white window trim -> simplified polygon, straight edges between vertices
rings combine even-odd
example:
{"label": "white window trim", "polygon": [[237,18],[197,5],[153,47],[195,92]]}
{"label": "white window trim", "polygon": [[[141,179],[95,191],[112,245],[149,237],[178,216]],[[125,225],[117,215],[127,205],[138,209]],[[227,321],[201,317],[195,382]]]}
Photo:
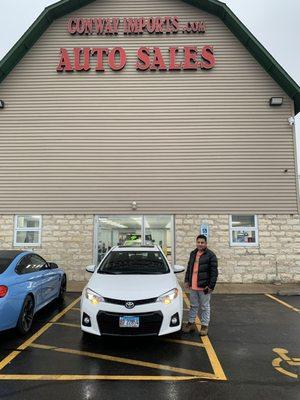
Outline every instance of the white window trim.
{"label": "white window trim", "polygon": [[[236,227],[232,227],[232,215],[229,216],[229,221],[230,241],[230,246],[233,247],[258,247],[259,245],[258,225],[258,220],[257,215],[254,215],[255,226],[253,227],[242,227],[244,226]],[[255,234],[256,242],[252,243],[242,242],[234,243],[233,240],[232,232],[241,230],[241,229],[245,231],[255,231]],[[240,215],[238,214],[233,214],[236,215]],[[252,215],[254,214],[250,214],[248,215]]]}
{"label": "white window trim", "polygon": [[[25,214],[17,214],[19,215],[15,215],[14,228],[14,246],[17,247],[21,246],[22,247],[26,246],[27,247],[32,247],[41,246],[42,222],[42,216],[40,215],[36,216],[39,218],[39,227],[37,228],[18,228],[18,217],[30,217],[33,215]],[[39,238],[38,242],[34,243],[25,243],[17,242],[17,232],[26,232],[28,231],[39,232]]]}

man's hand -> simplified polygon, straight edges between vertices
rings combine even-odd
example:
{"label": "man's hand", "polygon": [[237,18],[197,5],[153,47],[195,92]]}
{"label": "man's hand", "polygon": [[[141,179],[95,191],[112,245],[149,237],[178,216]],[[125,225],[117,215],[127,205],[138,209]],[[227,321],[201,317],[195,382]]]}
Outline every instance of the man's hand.
{"label": "man's hand", "polygon": [[184,282],[184,289],[187,291],[190,289],[189,284],[188,282]]}
{"label": "man's hand", "polygon": [[214,290],[209,287],[207,285],[204,289],[204,293],[207,294],[209,294]]}

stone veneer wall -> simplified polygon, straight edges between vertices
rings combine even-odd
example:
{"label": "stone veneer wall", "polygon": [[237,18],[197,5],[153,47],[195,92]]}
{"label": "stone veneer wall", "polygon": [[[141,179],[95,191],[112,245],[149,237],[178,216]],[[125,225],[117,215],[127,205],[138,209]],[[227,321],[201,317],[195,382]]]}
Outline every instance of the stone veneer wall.
{"label": "stone veneer wall", "polygon": [[248,283],[254,282],[263,283],[271,283],[277,280],[276,273],[276,264],[278,271],[278,277],[281,282],[300,282],[300,220],[299,215],[258,215],[258,227],[259,243],[258,247],[230,247],[229,228],[229,215],[176,215],[176,264],[186,265],[190,251],[195,248],[195,238],[199,233],[199,228],[202,223],[208,224],[210,228],[209,246],[217,255],[219,259],[219,282]]}
{"label": "stone veneer wall", "polygon": [[[85,272],[85,267],[93,262],[93,216],[89,215],[42,215],[42,246],[28,246],[47,260],[55,262],[66,271],[69,280],[81,281],[87,279],[90,275]],[[13,249],[14,216],[6,216],[0,215],[0,249]]]}
{"label": "stone veneer wall", "polygon": [[[300,220],[299,215],[258,215],[259,246],[254,248],[230,247],[229,242],[229,215],[177,215],[175,219],[176,227],[176,263],[186,265],[190,251],[195,247],[195,238],[198,234],[201,223],[207,223],[210,227],[210,233],[209,246],[217,255],[219,259],[219,282],[249,283],[254,282],[274,282],[276,278],[276,263],[278,270],[278,277],[283,282],[300,282]],[[66,271],[69,280],[81,281],[89,278],[89,274],[84,272],[86,265],[93,263],[93,215],[42,215],[42,245],[32,248],[38,253],[49,261],[54,261]],[[10,215],[6,216],[0,215],[0,249],[13,249],[14,216]]]}

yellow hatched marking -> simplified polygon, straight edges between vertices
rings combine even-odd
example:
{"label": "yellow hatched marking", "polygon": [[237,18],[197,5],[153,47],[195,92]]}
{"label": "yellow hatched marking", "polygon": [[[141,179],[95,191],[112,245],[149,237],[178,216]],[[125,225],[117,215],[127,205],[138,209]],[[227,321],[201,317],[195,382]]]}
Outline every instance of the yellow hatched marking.
{"label": "yellow hatched marking", "polygon": [[[203,336],[199,338],[201,338],[208,355],[211,364],[214,371],[215,377],[216,379],[221,380],[227,380],[227,378],[220,363],[208,336]],[[190,302],[185,292],[184,294],[183,292],[184,300],[188,306],[189,308],[190,306]],[[196,321],[197,321],[196,325],[196,328],[200,334],[200,332],[199,325],[201,325],[199,318],[197,316]]]}
{"label": "yellow hatched marking", "polygon": [[148,362],[131,359],[112,356],[102,354],[83,351],[72,349],[64,348],[60,348],[52,346],[36,344],[31,344],[31,347],[40,349],[56,351],[62,353],[70,354],[74,355],[83,356],[109,361],[131,365],[138,366],[160,370],[164,370],[187,375],[195,376],[199,378],[210,379],[216,379],[214,375],[212,374],[199,371],[175,367]]}
{"label": "yellow hatched marking", "polygon": [[286,307],[298,313],[300,313],[300,309],[297,308],[292,306],[289,304],[279,299],[274,296],[269,294],[265,294],[265,296],[266,296],[277,302]]}
{"label": "yellow hatched marking", "polygon": [[12,380],[31,381],[35,380],[42,381],[51,381],[55,380],[60,381],[66,381],[89,380],[109,380],[126,381],[124,380],[133,381],[187,381],[192,380],[199,379],[199,377],[191,376],[162,376],[130,375],[67,375],[18,375],[14,374],[10,375],[4,375],[0,375],[0,380]]}
{"label": "yellow hatched marking", "polygon": [[[24,350],[28,347],[39,337],[52,326],[51,322],[46,324],[38,331],[17,348],[17,350],[12,352],[0,362],[0,370],[1,370],[7,365]],[[73,307],[80,299],[81,298],[79,298],[75,300],[68,306],[53,318],[52,323],[57,321]]]}

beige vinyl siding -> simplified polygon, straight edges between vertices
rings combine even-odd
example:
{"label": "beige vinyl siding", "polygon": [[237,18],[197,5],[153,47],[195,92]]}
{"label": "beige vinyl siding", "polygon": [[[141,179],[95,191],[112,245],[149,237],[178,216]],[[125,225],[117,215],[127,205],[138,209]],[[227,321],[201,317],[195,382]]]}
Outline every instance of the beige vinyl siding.
{"label": "beige vinyl siding", "polygon": [[[0,98],[6,102],[6,108],[0,111],[0,213],[82,213],[129,213],[132,200],[138,201],[138,213],[213,213],[217,214],[246,213],[260,214],[271,213],[297,213],[297,205],[293,131],[286,120],[292,115],[292,101],[261,67],[219,19],[179,0],[98,0],[71,14],[80,17],[118,16],[178,16],[181,22],[200,19],[206,21],[207,31],[204,35],[193,34],[125,36],[121,33],[117,36],[70,36],[66,28],[69,15],[55,21],[0,86]],[[136,51],[141,46],[160,46],[166,58],[169,46],[197,45],[201,48],[205,44],[213,44],[216,58],[216,67],[210,71],[142,72],[135,71]],[[60,47],[105,47],[123,46],[127,53],[127,67],[121,71],[56,73]],[[267,102],[271,96],[283,96],[283,107],[271,108]]]}

